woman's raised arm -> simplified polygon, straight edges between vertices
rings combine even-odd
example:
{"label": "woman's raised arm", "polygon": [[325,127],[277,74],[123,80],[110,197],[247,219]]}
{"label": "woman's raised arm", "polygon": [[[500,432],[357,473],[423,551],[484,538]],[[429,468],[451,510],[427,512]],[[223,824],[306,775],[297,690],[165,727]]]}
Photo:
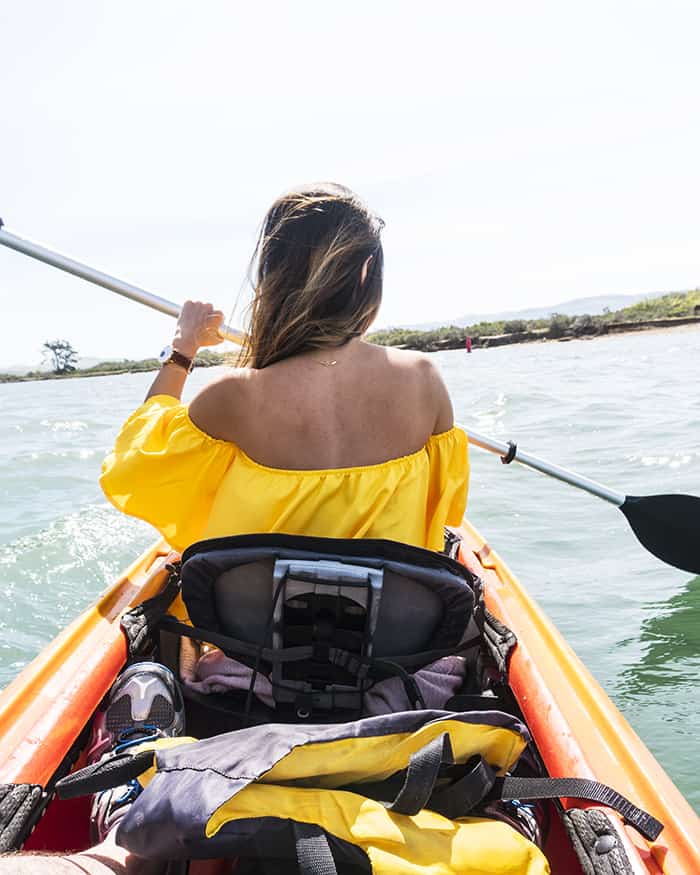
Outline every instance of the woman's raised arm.
{"label": "woman's raised arm", "polygon": [[213,304],[196,301],[186,301],[179,316],[170,352],[146,395],[145,401],[156,395],[167,395],[180,400],[186,378],[191,368],[187,363],[193,361],[199,349],[203,346],[211,346],[223,342],[217,330],[224,322],[224,312],[214,309]]}

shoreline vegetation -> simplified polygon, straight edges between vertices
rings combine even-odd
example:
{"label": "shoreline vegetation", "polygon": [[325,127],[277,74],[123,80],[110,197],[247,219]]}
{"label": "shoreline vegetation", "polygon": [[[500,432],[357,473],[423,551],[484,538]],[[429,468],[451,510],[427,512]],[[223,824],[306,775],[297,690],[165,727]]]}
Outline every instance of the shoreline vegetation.
{"label": "shoreline vegetation", "polygon": [[372,333],[368,339],[375,343],[426,352],[433,352],[448,349],[465,349],[467,336],[471,338],[473,349],[483,349],[517,343],[556,341],[583,339],[654,329],[666,329],[700,323],[700,288],[688,292],[672,293],[644,300],[616,311],[605,310],[601,315],[584,314],[572,316],[554,312],[547,318],[525,320],[516,318],[494,321],[485,321],[467,326],[451,326],[430,330],[419,330],[396,328]]}
{"label": "shoreline vegetation", "polygon": [[[531,320],[513,319],[481,322],[467,326],[449,326],[427,330],[392,328],[371,333],[367,339],[376,344],[426,352],[465,348],[467,336],[471,338],[473,349],[484,349],[518,343],[558,341],[568,341],[574,339],[591,339],[603,336],[655,329],[667,329],[700,323],[700,288],[688,292],[667,294],[659,297],[647,299],[617,311],[605,311],[600,315],[581,314],[576,317],[553,312],[548,318]],[[31,371],[23,375],[0,373],[0,383],[89,377],[153,371],[161,367],[156,357],[142,360],[127,359],[101,362],[88,368],[80,368],[64,373],[45,371]],[[209,367],[221,365],[231,358],[231,354],[202,350],[195,359],[195,367]]]}

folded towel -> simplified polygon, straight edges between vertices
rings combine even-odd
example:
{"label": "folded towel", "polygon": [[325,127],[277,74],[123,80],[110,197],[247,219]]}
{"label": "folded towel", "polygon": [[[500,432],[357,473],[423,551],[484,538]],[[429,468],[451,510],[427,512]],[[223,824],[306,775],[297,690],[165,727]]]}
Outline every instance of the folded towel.
{"label": "folded towel", "polygon": [[[221,650],[211,649],[201,655],[196,663],[192,677],[183,676],[182,680],[186,686],[195,691],[203,694],[216,693],[224,693],[237,690],[249,691],[253,672],[251,668],[225,655]],[[264,673],[257,672],[253,690],[256,696],[269,707],[274,707],[274,700],[272,696],[272,686],[270,680]]]}
{"label": "folded towel", "polygon": [[[466,673],[466,665],[464,657],[454,656],[447,656],[430,663],[411,675],[423,698],[426,709],[442,709],[450,698],[462,687]],[[407,710],[412,708],[400,677],[392,677],[374,684],[363,696],[363,712],[365,716],[370,716]]]}
{"label": "folded towel", "polygon": [[[253,672],[251,668],[225,655],[221,650],[213,649],[206,651],[195,661],[190,650],[193,646],[189,641],[181,661],[181,674],[183,683],[189,688],[203,694],[249,690]],[[419,670],[412,675],[428,709],[441,709],[463,684],[466,672],[464,657],[448,656],[437,660]],[[363,696],[363,716],[370,716],[407,710],[412,708],[400,677],[393,677],[375,683]],[[265,674],[257,672],[253,689],[254,693],[266,706],[274,707],[271,682]]]}

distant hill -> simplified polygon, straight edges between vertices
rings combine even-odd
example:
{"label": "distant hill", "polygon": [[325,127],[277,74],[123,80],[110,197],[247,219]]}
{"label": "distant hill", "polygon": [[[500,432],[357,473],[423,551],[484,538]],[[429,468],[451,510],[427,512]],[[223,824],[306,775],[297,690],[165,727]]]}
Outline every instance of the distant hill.
{"label": "distant hill", "polygon": [[16,364],[14,365],[4,365],[0,366],[0,370],[2,373],[16,375],[23,375],[32,370],[36,370],[38,365],[22,365]]}
{"label": "distant hill", "polygon": [[466,326],[484,322],[507,320],[516,318],[526,320],[548,318],[553,312],[573,316],[584,314],[597,315],[602,314],[606,308],[612,311],[624,308],[646,299],[656,297],[664,293],[654,293],[626,295],[616,294],[579,298],[552,305],[516,310],[481,313],[468,313],[452,319],[444,319],[438,322],[423,323],[400,327],[428,330],[446,325]]}

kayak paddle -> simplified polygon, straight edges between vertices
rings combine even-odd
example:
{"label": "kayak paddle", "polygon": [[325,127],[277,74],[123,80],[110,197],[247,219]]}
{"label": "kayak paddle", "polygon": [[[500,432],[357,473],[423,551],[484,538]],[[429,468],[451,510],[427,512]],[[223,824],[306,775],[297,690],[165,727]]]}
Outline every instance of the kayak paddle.
{"label": "kayak paddle", "polygon": [[683,494],[665,494],[646,496],[627,496],[612,490],[594,481],[534,456],[521,452],[513,442],[503,443],[482,435],[461,425],[471,443],[498,455],[505,464],[516,461],[524,465],[596,496],[616,506],[623,513],[640,543],[651,553],[666,563],[694,574],[700,574],[700,497]]}
{"label": "kayak paddle", "polygon": [[[694,574],[700,574],[700,498],[682,494],[655,495],[643,497],[623,495],[586,478],[518,450],[516,444],[499,442],[462,426],[472,444],[499,455],[504,463],[515,461],[590,493],[618,507],[625,516],[638,540],[652,554],[671,565]],[[0,218],[0,243],[10,248],[164,313],[177,317],[180,311],[180,306],[163,298],[5,230]],[[222,337],[240,345],[246,337],[242,331],[224,325],[218,330]]]}
{"label": "kayak paddle", "polygon": [[[50,265],[156,310],[177,318],[181,310],[180,306],[146,290],[118,279],[106,273],[93,268],[35,242],[11,233],[4,229],[2,219],[0,219],[0,244]],[[244,333],[223,324],[219,330],[221,336],[240,345],[244,339]]]}

